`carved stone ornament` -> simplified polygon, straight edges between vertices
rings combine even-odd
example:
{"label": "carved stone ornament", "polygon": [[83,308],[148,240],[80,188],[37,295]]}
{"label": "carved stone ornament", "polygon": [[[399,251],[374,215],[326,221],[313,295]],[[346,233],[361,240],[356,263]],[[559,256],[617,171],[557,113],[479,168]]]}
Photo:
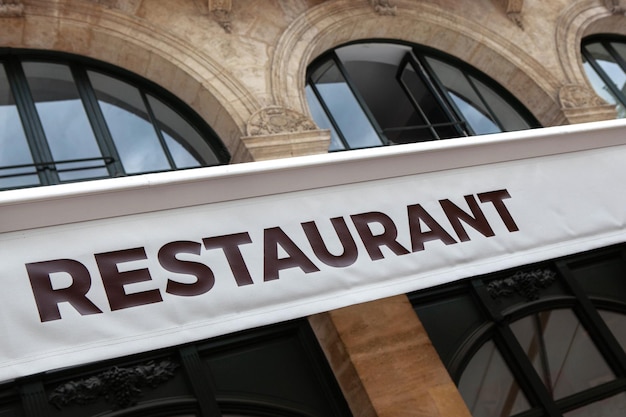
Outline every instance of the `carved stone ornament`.
{"label": "carved stone ornament", "polygon": [[232,0],[208,0],[208,5],[209,11],[212,16],[217,23],[223,28],[226,33],[231,33],[232,29],[232,21],[231,14],[232,4]]}
{"label": "carved stone ornament", "polygon": [[127,368],[114,367],[97,375],[84,379],[67,382],[57,387],[49,396],[49,402],[59,409],[64,406],[88,404],[94,402],[100,398],[103,398],[117,409],[126,408],[135,404],[142,393],[141,388],[146,387],[153,388],[173,377],[177,365],[169,361],[162,361],[157,363],[151,362],[133,367]]}
{"label": "carved stone ornament", "polygon": [[606,105],[607,103],[593,91],[587,87],[573,84],[569,84],[561,87],[559,94],[559,100],[562,108],[580,108],[602,106]]}
{"label": "carved stone ornament", "polygon": [[290,109],[276,106],[264,108],[252,115],[247,125],[247,132],[249,136],[254,136],[301,132],[316,130],[318,129],[314,122],[302,114]]}
{"label": "carved stone ornament", "polygon": [[537,270],[525,272],[519,271],[512,276],[507,278],[491,281],[486,288],[491,297],[495,298],[512,296],[516,294],[525,298],[529,301],[535,300],[539,298],[540,290],[549,287],[556,280],[556,272],[546,269],[537,269]]}
{"label": "carved stone ornament", "polygon": [[520,29],[524,29],[523,24],[522,16],[523,0],[497,0],[504,5],[504,10],[508,18],[517,25]]}
{"label": "carved stone ornament", "polygon": [[604,0],[606,6],[612,14],[625,14],[626,16],[626,0]]}
{"label": "carved stone ornament", "polygon": [[24,12],[24,6],[21,0],[0,0],[0,17],[19,17],[23,16]]}
{"label": "carved stone ornament", "polygon": [[397,12],[397,7],[392,4],[391,0],[370,0],[370,3],[374,9],[376,13],[380,15],[395,16]]}

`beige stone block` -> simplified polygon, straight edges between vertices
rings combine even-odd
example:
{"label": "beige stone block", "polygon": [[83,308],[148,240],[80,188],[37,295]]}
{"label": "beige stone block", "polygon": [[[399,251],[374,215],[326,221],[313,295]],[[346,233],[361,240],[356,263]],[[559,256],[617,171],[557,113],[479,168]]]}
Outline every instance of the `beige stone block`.
{"label": "beige stone block", "polygon": [[[368,399],[377,416],[393,417],[402,416],[445,417],[453,415],[457,417],[470,417],[469,413],[459,393],[440,360],[407,297],[403,295],[374,301],[332,311],[309,319],[327,356],[350,405],[354,410],[363,404],[354,405],[353,401],[360,401],[364,398]],[[351,392],[350,387],[356,384],[348,378],[358,378],[364,392],[357,395]],[[351,365],[355,372],[346,372]],[[337,344],[343,346],[339,350]]]}
{"label": "beige stone block", "polygon": [[25,18],[16,17],[12,17],[8,18],[0,18],[0,43],[2,46],[17,47],[23,45],[23,41],[25,26]]}
{"label": "beige stone block", "polygon": [[326,130],[317,130],[313,131],[298,132],[279,134],[241,137],[241,139],[256,162],[257,161],[308,155],[327,153],[330,142],[330,132]]}

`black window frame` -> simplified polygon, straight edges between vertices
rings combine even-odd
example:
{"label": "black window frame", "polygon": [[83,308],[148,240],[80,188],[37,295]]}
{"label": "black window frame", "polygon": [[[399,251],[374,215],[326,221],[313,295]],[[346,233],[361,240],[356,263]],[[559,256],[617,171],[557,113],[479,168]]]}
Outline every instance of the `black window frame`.
{"label": "black window frame", "polygon": [[[518,417],[559,417],[564,413],[605,399],[626,391],[626,353],[597,310],[607,310],[626,315],[626,300],[617,300],[587,293],[572,271],[580,265],[599,265],[608,260],[616,260],[626,267],[626,243],[613,246],[471,278],[429,289],[408,294],[415,311],[424,325],[452,378],[457,385],[466,367],[476,352],[488,341],[493,341],[508,367],[515,381],[526,396],[531,406],[529,410],[514,415]],[[613,380],[555,400],[551,396],[510,327],[511,323],[535,313],[569,307],[573,311],[615,376]],[[419,316],[420,309],[432,303],[449,299],[462,294],[470,298],[484,321],[468,334],[461,335],[445,334],[445,330],[437,330],[435,320]],[[499,293],[496,287],[517,275],[528,280],[528,284],[539,291],[536,297]],[[554,294],[537,283],[539,271],[554,271],[556,285],[561,286],[561,294]],[[445,337],[456,337],[456,341],[451,342],[457,347],[453,353],[445,350]],[[507,307],[499,298],[518,297]]]}
{"label": "black window frame", "polygon": [[610,43],[620,43],[626,45],[626,36],[622,36],[611,34],[596,34],[583,39],[581,43],[581,54],[584,62],[587,62],[601,79],[604,85],[621,105],[626,110],[626,93],[619,89],[611,78],[594,59],[586,48],[589,44],[601,44],[604,48],[611,56],[617,65],[626,73],[626,60],[619,55]]}
{"label": "black window frame", "polygon": [[[138,89],[156,135],[170,167],[164,171],[182,170],[187,168],[177,168],[170,150],[166,144],[160,125],[148,101],[149,95],[164,103],[190,125],[202,137],[217,159],[217,165],[229,163],[230,154],[213,129],[194,111],[185,103],[173,94],[157,84],[136,74],[114,65],[82,56],[61,52],[41,50],[19,49],[0,47],[0,62],[4,67],[12,95],[21,120],[33,163],[0,167],[0,179],[23,175],[38,175],[39,184],[7,187],[0,190],[27,188],[73,182],[78,182],[163,171],[150,171],[126,174],[112,137],[86,71],[97,72],[116,79]],[[23,61],[41,63],[61,64],[67,66],[71,72],[81,101],[102,157],[62,161],[54,160],[21,64]],[[61,181],[58,173],[89,169],[106,168],[108,175],[104,176]],[[18,168],[34,168],[36,172],[3,175],[1,172]],[[99,165],[91,165],[79,168],[63,168],[64,164],[99,161]],[[210,166],[197,154],[193,156],[204,166]],[[195,153],[191,147],[188,151]]]}
{"label": "black window frame", "polygon": [[[340,45],[319,56],[308,66],[305,81],[306,86],[310,89],[324,112],[344,149],[330,150],[331,151],[341,151],[355,149],[350,147],[339,126],[317,88],[312,76],[319,68],[331,61],[336,65],[363,112],[367,116],[372,127],[379,137],[381,144],[376,146],[386,146],[392,144],[385,135],[385,130],[381,128],[349,74],[335,51],[346,46],[371,43],[380,44],[400,45],[412,48],[398,66],[397,81],[401,73],[401,69],[409,62],[413,65],[431,93],[449,120],[445,125],[453,127],[457,132],[459,137],[477,135],[471,127],[454,102],[447,97],[446,89],[434,70],[427,61],[426,57],[431,57],[451,65],[462,72],[486,108],[490,107],[480,92],[468,76],[471,75],[491,89],[510,105],[527,124],[531,129],[541,127],[540,123],[525,106],[505,88],[487,75],[461,60],[436,49],[396,40],[382,39],[370,39],[351,42]],[[503,131],[501,122],[495,114],[490,114],[495,124]],[[427,124],[423,127],[435,131],[438,124],[429,123],[426,118]],[[417,113],[423,113],[415,101],[410,99]],[[432,140],[444,140],[435,132],[435,136]],[[415,140],[419,142],[428,140]],[[403,128],[391,128],[397,130]]]}

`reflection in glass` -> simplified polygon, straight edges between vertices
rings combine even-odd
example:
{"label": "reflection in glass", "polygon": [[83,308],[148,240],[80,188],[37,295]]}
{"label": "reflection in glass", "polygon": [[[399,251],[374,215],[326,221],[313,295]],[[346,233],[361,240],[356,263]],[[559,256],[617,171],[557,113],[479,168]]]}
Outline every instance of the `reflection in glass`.
{"label": "reflection in glass", "polygon": [[487,115],[483,113],[476,107],[466,100],[451,91],[448,91],[453,101],[459,110],[464,116],[467,122],[476,134],[483,134],[496,133],[501,132],[499,128]]}
{"label": "reflection in glass", "polygon": [[330,62],[316,71],[312,76],[315,87],[324,101],[348,144],[352,148],[360,148],[378,146],[382,144],[376,132],[369,121],[337,67],[334,63]]}
{"label": "reflection in glass", "polygon": [[[78,92],[69,68],[65,65],[51,63],[31,62],[23,62],[23,67],[38,114],[40,120],[61,181],[74,180],[108,176],[108,171],[103,166],[102,155]],[[63,161],[82,160],[77,162],[65,162]]]}
{"label": "reflection in glass", "polygon": [[[587,76],[597,94],[610,104],[616,105],[618,117],[622,118],[626,117],[626,103],[623,102],[624,98],[619,99],[611,88],[612,87],[626,96],[626,68],[620,66],[612,52],[607,49],[603,43],[599,42],[586,44],[583,48],[588,55],[583,58],[583,65]],[[614,52],[623,59],[626,52],[626,45],[612,41],[610,44]],[[594,68],[589,61],[590,59],[599,69]]]}
{"label": "reflection in glass", "polygon": [[8,168],[9,167],[33,164],[33,159],[29,149],[20,119],[4,68],[0,63],[0,150],[0,189],[36,185],[40,183],[34,167]]}
{"label": "reflection in glass", "polygon": [[[200,158],[193,155],[191,149],[208,149],[204,140],[198,132],[176,112],[159,100],[149,95],[148,96],[148,101],[173,160],[177,169],[190,168],[201,166]],[[218,162],[214,154],[209,150],[205,154],[205,158],[211,165]]]}
{"label": "reflection in glass", "polygon": [[170,166],[155,129],[150,120],[141,94],[138,89],[124,82],[97,72],[88,71],[88,75],[96,94],[97,99],[116,147],[124,169],[127,174],[168,170]]}
{"label": "reflection in glass", "polygon": [[310,110],[313,118],[321,129],[329,129],[331,133],[331,142],[329,148],[330,151],[343,150],[346,148],[341,141],[334,127],[324,111],[319,101],[312,90],[310,85],[306,85],[305,91]]}
{"label": "reflection in glass", "polygon": [[566,309],[558,309],[538,313],[523,318],[511,324],[511,329],[527,354],[534,367],[554,399],[559,399],[615,379],[614,375],[602,356],[573,311]]}
{"label": "reflection in glass", "polygon": [[463,373],[458,385],[459,390],[467,405],[473,417],[496,417],[513,415],[531,408],[528,401],[515,380],[493,341],[487,341],[472,358]]}

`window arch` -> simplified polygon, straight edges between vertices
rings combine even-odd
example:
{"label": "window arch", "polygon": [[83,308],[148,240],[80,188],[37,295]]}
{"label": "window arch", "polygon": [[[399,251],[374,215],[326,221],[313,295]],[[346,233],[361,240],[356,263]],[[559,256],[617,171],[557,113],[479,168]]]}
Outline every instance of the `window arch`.
{"label": "window arch", "polygon": [[583,40],[582,49],[583,67],[588,78],[596,93],[608,103],[616,106],[617,114],[617,118],[626,118],[626,38],[622,37],[596,35]]}
{"label": "window arch", "polygon": [[439,52],[402,44],[383,42],[364,42],[341,46],[319,58],[308,68],[306,94],[311,113],[320,127],[332,130],[330,151],[425,141],[526,129],[539,126],[537,122],[521,104],[491,80],[471,67]]}
{"label": "window arch", "polygon": [[229,158],[227,151],[210,127],[186,105],[172,95],[147,80],[110,65],[74,55],[38,51],[5,49],[0,52],[0,189],[8,189],[181,169],[226,163]]}
{"label": "window arch", "polygon": [[610,417],[623,415],[626,410],[626,289],[623,279],[626,268],[626,245],[613,247],[530,266],[514,271],[505,271],[409,295],[416,311],[440,356],[457,385],[474,417],[509,416],[596,416]]}

